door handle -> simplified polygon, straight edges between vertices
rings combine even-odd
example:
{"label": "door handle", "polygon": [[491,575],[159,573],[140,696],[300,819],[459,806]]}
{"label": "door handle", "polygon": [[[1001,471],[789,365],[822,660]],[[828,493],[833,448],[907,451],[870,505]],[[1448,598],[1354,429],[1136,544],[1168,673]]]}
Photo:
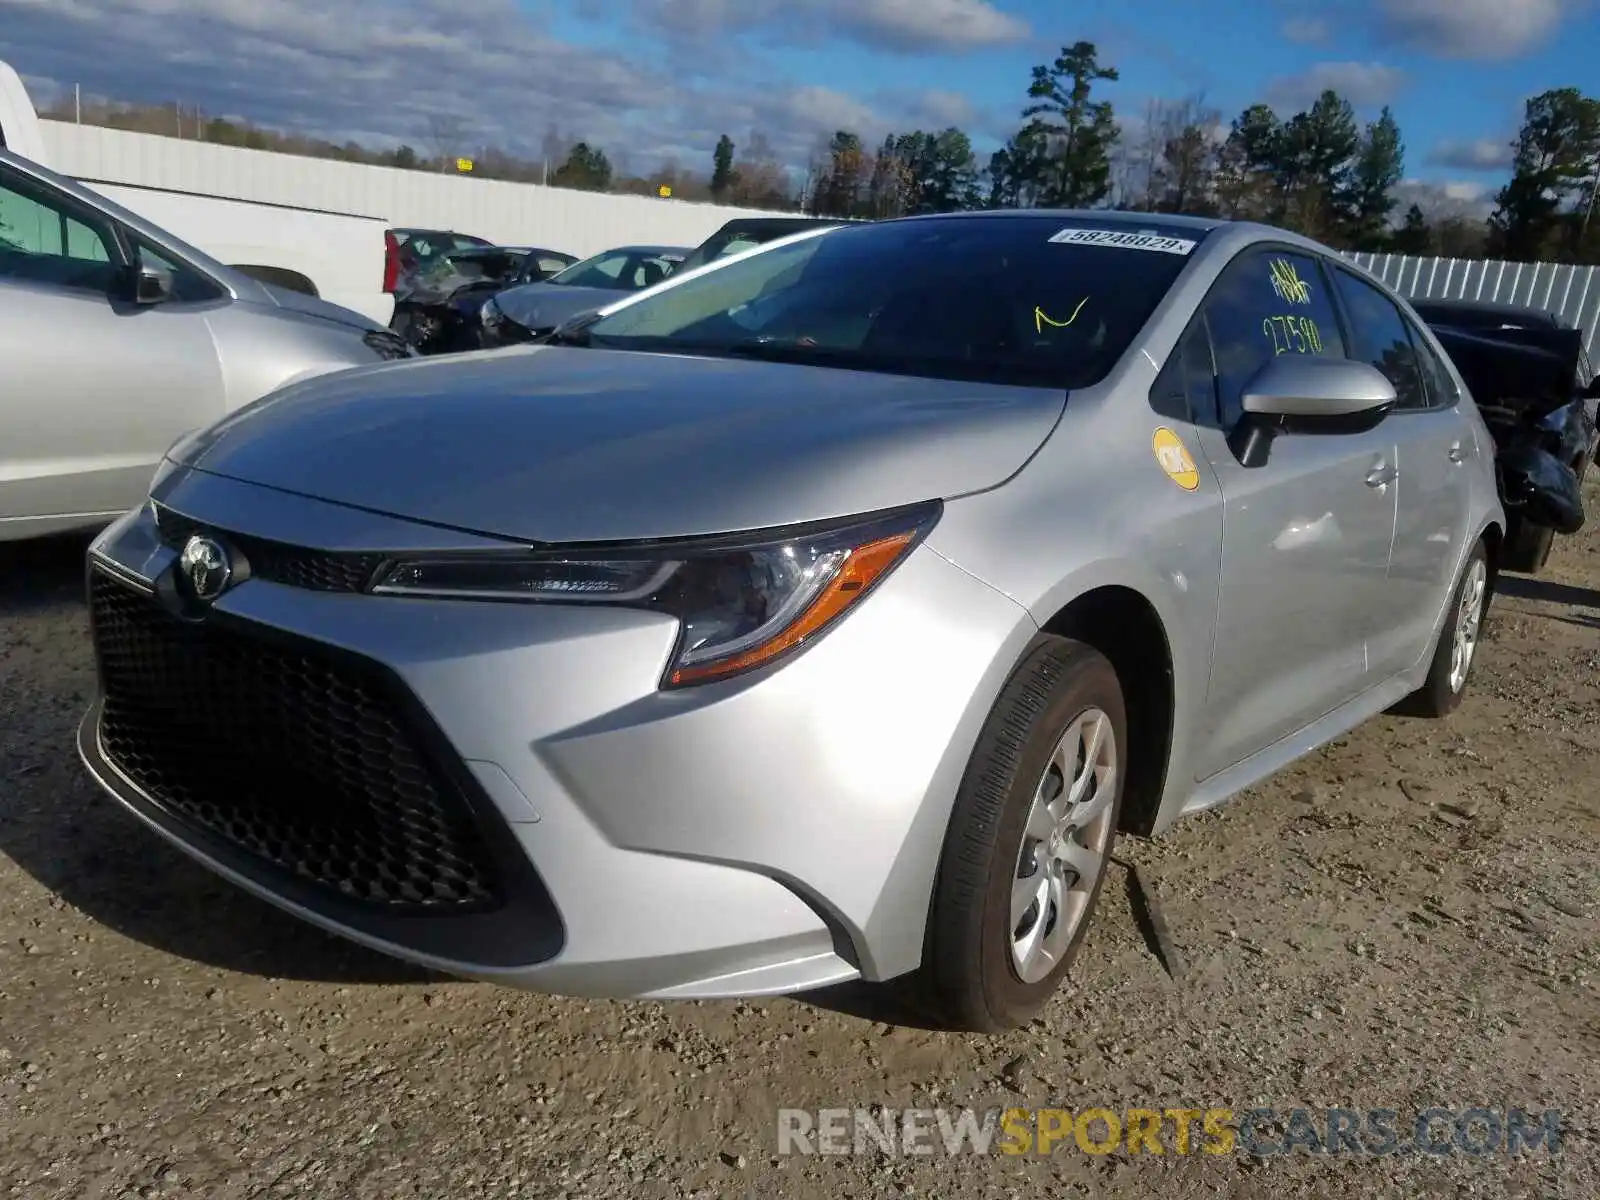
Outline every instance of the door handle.
{"label": "door handle", "polygon": [[1373,469],[1366,477],[1366,482],[1369,487],[1376,488],[1381,488],[1394,481],[1398,476],[1398,469],[1393,466],[1385,465]]}
{"label": "door handle", "polygon": [[1461,441],[1455,441],[1449,448],[1448,455],[1450,462],[1457,464],[1461,464],[1464,460],[1465,455]]}

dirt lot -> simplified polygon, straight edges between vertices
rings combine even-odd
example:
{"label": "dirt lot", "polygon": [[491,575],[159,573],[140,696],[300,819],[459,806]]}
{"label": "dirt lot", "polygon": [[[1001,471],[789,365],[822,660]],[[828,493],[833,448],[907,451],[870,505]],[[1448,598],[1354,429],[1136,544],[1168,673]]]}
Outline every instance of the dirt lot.
{"label": "dirt lot", "polygon": [[[422,975],[308,929],[218,882],[141,830],[83,780],[69,744],[93,685],[79,582],[81,541],[0,553],[0,1196],[49,1197],[422,1197],[935,1196],[1542,1196],[1600,1196],[1600,569],[1600,535],[1564,539],[1541,578],[1505,580],[1467,704],[1447,723],[1380,718],[1220,812],[1185,823],[1158,843],[1123,843],[1154,891],[1184,967],[1174,981],[1142,937],[1118,869],[1071,989],[1031,1028],[996,1040],[952,1036],[878,1022],[860,997],[668,1006],[552,1000]],[[1561,1154],[1354,1157],[1092,1156],[1067,1145],[1049,1157],[778,1157],[777,1109],[877,1105],[895,1106],[1383,1107],[1409,1115],[1432,1105],[1564,1110]]]}

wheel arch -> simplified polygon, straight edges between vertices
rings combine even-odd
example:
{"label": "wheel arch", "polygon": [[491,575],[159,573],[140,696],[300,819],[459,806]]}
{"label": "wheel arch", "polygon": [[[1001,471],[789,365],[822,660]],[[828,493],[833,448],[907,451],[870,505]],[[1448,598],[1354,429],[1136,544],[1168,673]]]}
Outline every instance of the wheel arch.
{"label": "wheel arch", "polygon": [[1144,836],[1152,832],[1161,806],[1171,759],[1176,710],[1172,645],[1164,622],[1151,601],[1142,592],[1123,584],[1106,584],[1084,591],[1061,607],[1040,626],[1043,632],[1082,641],[1106,656],[1115,670],[1123,690],[1128,723],[1127,779],[1119,831]]}

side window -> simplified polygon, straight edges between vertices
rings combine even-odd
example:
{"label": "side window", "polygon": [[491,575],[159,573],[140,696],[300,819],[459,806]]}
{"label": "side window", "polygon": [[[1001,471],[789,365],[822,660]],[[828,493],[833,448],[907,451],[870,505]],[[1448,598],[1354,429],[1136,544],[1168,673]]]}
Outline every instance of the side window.
{"label": "side window", "polygon": [[109,294],[121,274],[119,257],[108,224],[97,222],[66,199],[26,179],[0,171],[0,280],[13,280]]}
{"label": "side window", "polygon": [[1350,320],[1350,358],[1369,363],[1386,375],[1394,385],[1398,398],[1397,411],[1425,409],[1427,405],[1419,362],[1405,321],[1398,307],[1379,289],[1345,270],[1335,269],[1336,284]]}
{"label": "side window", "polygon": [[1214,366],[1205,321],[1197,317],[1184,332],[1157,378],[1150,395],[1151,408],[1161,417],[1205,426],[1216,426],[1217,418]]}
{"label": "side window", "polygon": [[1434,408],[1452,408],[1460,399],[1459,390],[1444,363],[1430,345],[1423,332],[1408,320],[1406,324],[1410,336],[1425,389],[1427,406]]}
{"label": "side window", "polygon": [[1212,343],[1221,428],[1231,429],[1241,414],[1241,393],[1254,375],[1275,356],[1290,353],[1342,358],[1344,351],[1337,316],[1322,269],[1316,258],[1293,251],[1248,251],[1227,267],[1203,305]]}
{"label": "side window", "polygon": [[179,302],[201,302],[221,298],[224,294],[223,289],[208,278],[193,269],[174,260],[151,247],[141,239],[135,239],[134,243],[140,262],[167,269],[173,280],[173,299]]}

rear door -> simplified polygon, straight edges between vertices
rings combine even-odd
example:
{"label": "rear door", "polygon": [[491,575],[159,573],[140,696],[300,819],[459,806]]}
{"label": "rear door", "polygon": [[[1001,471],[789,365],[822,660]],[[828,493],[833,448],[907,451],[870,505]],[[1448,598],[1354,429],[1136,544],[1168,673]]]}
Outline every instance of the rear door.
{"label": "rear door", "polygon": [[179,434],[222,415],[221,367],[202,312],[208,304],[176,297],[167,304],[140,306],[130,301],[129,246],[109,218],[10,166],[0,164],[0,429],[0,538],[27,536],[125,511],[139,501],[163,452]]}
{"label": "rear door", "polygon": [[1468,535],[1472,478],[1481,452],[1469,421],[1460,409],[1461,399],[1449,374],[1423,335],[1384,291],[1339,265],[1331,267],[1349,331],[1348,357],[1376,366],[1394,384],[1399,402],[1385,426],[1397,444],[1396,526],[1383,611],[1370,640],[1371,667],[1382,678],[1415,665],[1431,646],[1433,627],[1449,596]]}
{"label": "rear door", "polygon": [[1241,392],[1256,372],[1277,354],[1344,355],[1341,325],[1330,286],[1316,257],[1285,249],[1249,249],[1225,269],[1201,308],[1214,356],[1216,412],[1196,432],[1224,496],[1224,527],[1218,619],[1197,778],[1206,778],[1289,736],[1359,694],[1371,683],[1365,647],[1382,604],[1396,509],[1394,488],[1388,482],[1396,451],[1386,422],[1364,433],[1288,434],[1275,438],[1265,464],[1243,467],[1228,438],[1242,416]]}

